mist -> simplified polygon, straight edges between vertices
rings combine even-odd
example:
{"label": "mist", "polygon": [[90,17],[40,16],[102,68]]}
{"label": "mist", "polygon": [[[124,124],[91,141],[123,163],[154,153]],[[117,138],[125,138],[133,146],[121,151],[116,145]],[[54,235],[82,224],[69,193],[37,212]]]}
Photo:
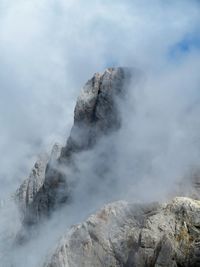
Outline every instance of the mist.
{"label": "mist", "polygon": [[[163,1],[159,0],[151,1],[111,1],[89,0],[85,1],[43,0],[26,1],[0,0],[0,9],[0,149],[1,153],[0,164],[0,199],[2,203],[0,218],[0,256],[5,267],[14,262],[16,267],[35,267],[41,265],[49,252],[71,224],[83,221],[90,214],[107,202],[123,199],[133,202],[148,201],[164,201],[178,192],[180,183],[190,170],[199,167],[200,135],[199,117],[200,111],[199,75],[200,63],[200,6],[199,1]],[[12,196],[21,183],[28,175],[39,154],[49,152],[55,142],[65,143],[73,123],[73,112],[77,97],[82,86],[96,72],[102,72],[105,68],[115,66],[137,67],[144,74],[137,82],[133,80],[128,89],[125,99],[118,99],[123,124],[119,131],[101,139],[95,148],[81,153],[76,160],[79,170],[78,183],[75,189],[73,203],[54,214],[50,221],[41,226],[40,235],[26,246],[12,250],[13,239],[21,227],[21,223],[17,208],[13,203]],[[102,167],[105,167],[104,180],[99,183]],[[27,255],[26,263],[23,255]]]}

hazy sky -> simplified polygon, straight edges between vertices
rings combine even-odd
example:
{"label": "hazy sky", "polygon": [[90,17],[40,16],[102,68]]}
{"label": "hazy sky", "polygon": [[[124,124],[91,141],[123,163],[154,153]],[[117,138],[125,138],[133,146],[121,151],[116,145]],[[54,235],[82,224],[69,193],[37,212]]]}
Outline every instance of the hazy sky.
{"label": "hazy sky", "polygon": [[0,166],[1,197],[15,188],[14,180],[19,184],[19,179],[27,175],[29,169],[33,163],[36,155],[44,150],[49,150],[53,142],[65,139],[72,121],[73,107],[80,88],[95,72],[100,71],[109,66],[136,66],[144,70],[148,73],[152,72],[158,75],[162,72],[168,70],[176,71],[187,62],[190,72],[198,66],[200,41],[199,39],[200,11],[199,1],[186,1],[182,0],[172,1],[151,0],[145,1],[109,1],[89,0],[85,1],[63,0],[36,0],[32,1],[18,0],[0,0],[0,127],[1,131],[0,138],[0,149],[1,153]]}

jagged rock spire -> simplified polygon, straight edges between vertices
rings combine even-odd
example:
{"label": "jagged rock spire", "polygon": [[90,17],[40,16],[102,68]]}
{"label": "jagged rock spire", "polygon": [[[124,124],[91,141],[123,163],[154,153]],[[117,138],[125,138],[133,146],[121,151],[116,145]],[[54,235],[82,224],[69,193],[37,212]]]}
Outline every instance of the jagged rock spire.
{"label": "jagged rock spire", "polygon": [[73,181],[73,174],[75,162],[73,162],[73,155],[84,150],[91,149],[98,141],[101,137],[119,129],[121,124],[121,118],[117,102],[117,98],[119,99],[124,97],[127,87],[131,80],[133,70],[128,68],[107,68],[103,74],[97,73],[89,80],[83,88],[77,101],[74,113],[74,123],[69,137],[66,143],[66,146],[62,148],[61,154],[58,159],[51,160],[47,165],[43,184],[36,193],[32,202],[28,204],[26,215],[24,221],[26,225],[32,224],[37,222],[42,218],[50,215],[53,210],[63,203],[67,202],[71,198],[73,189],[70,185],[68,176],[66,173],[66,168],[71,169],[72,177],[69,178]]}

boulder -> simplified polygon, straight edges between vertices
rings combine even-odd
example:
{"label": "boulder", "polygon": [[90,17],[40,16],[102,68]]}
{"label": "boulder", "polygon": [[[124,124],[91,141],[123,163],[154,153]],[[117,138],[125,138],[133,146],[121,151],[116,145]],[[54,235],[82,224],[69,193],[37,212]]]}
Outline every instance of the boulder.
{"label": "boulder", "polygon": [[200,201],[196,201],[189,198],[180,197],[174,199],[167,204],[162,205],[157,203],[145,204],[131,204],[121,201],[109,204],[95,214],[91,216],[84,222],[74,226],[65,234],[43,267],[74,267],[78,266],[113,267],[129,267],[133,266],[140,267],[144,267],[148,266],[165,267],[180,266],[178,267],[200,266]]}

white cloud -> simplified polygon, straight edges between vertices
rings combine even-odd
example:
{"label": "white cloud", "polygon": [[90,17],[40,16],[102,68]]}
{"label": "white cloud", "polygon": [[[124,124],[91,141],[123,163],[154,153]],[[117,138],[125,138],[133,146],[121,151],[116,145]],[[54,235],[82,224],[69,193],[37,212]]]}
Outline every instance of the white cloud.
{"label": "white cloud", "polygon": [[120,139],[119,148],[122,152],[118,159],[121,163],[118,175],[128,175],[129,161],[123,163],[122,158],[133,157],[135,146],[139,152],[147,150],[153,157],[154,172],[149,176],[153,179],[149,184],[145,178],[146,173],[138,173],[146,183],[137,186],[153,187],[146,199],[152,198],[154,188],[153,183],[157,181],[160,194],[164,193],[159,178],[162,173],[171,179],[168,184],[164,182],[165,188],[174,184],[174,177],[182,173],[184,163],[197,163],[198,155],[198,148],[197,143],[199,131],[198,123],[199,105],[199,63],[200,53],[197,47],[193,47],[188,52],[182,53],[180,57],[173,58],[170,52],[173,47],[191,33],[197,33],[200,25],[200,10],[198,1],[176,0],[178,1],[144,0],[107,1],[103,0],[57,0],[1,0],[0,5],[0,133],[0,184],[0,199],[5,198],[14,191],[22,178],[26,176],[38,153],[49,149],[55,141],[65,142],[73,120],[73,110],[76,98],[84,82],[92,76],[94,72],[101,71],[110,65],[139,67],[146,73],[147,79],[146,83],[136,96],[137,102],[137,113],[134,120],[129,115],[131,108],[123,111],[127,116],[126,126],[119,135],[127,136],[125,140],[130,140],[132,135],[137,142],[130,144]]}

